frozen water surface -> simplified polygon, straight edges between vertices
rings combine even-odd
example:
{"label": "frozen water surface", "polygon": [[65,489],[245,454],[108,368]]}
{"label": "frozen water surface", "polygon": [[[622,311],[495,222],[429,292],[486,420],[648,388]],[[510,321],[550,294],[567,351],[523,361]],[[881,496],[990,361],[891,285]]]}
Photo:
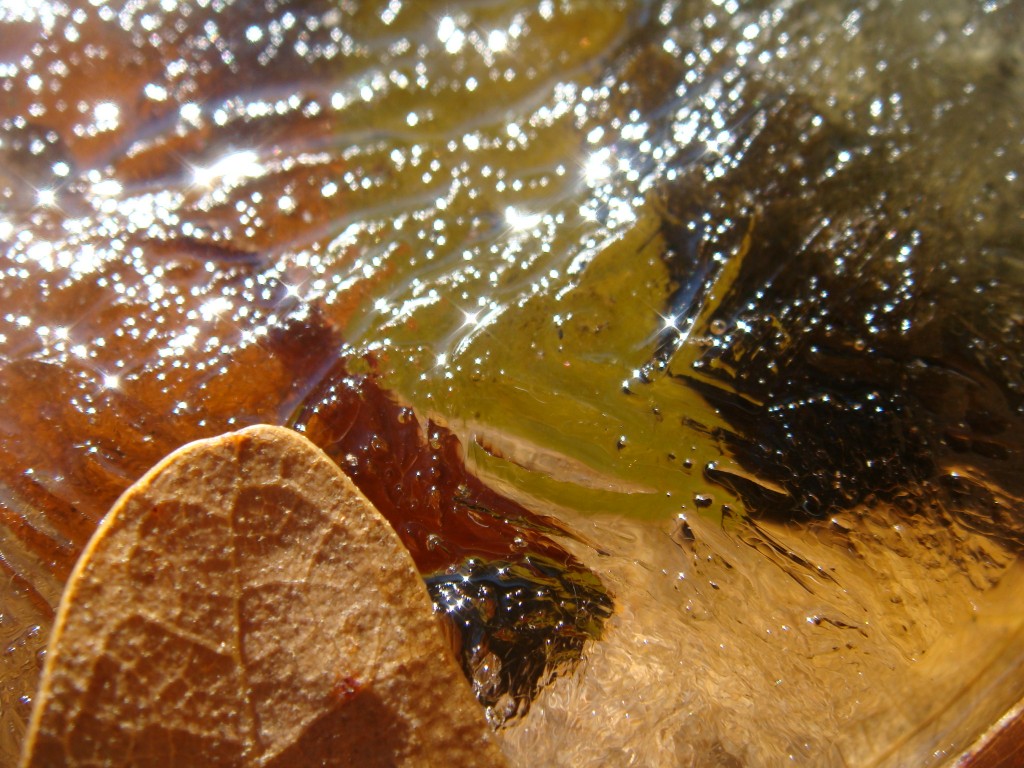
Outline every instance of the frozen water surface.
{"label": "frozen water surface", "polygon": [[508,752],[519,765],[927,765],[949,761],[1024,693],[1024,613],[1022,595],[1024,400],[1024,206],[1024,6],[1017,2],[513,2],[53,1],[0,0],[0,559],[5,588],[0,593],[0,755],[16,755],[62,584],[99,518],[120,491],[165,453],[187,440],[261,420],[294,425],[322,443],[386,509],[418,561]]}

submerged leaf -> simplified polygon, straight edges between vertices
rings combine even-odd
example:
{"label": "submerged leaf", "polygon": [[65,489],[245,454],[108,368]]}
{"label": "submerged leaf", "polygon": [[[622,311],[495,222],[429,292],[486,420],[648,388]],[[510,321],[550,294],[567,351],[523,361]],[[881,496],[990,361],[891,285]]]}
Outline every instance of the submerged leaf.
{"label": "submerged leaf", "polygon": [[424,584],[394,531],[331,460],[303,437],[283,428],[260,426],[189,444],[167,457],[124,494],[104,520],[78,562],[61,602],[23,756],[23,765],[264,765],[503,765],[503,757],[447,647]]}

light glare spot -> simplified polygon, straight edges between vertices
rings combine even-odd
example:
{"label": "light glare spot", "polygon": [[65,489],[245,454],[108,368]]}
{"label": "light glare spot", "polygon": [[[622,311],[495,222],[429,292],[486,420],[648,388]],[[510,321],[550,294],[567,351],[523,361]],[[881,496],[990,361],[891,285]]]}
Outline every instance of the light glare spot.
{"label": "light glare spot", "polygon": [[603,149],[590,155],[584,166],[584,177],[587,183],[592,186],[598,182],[605,180],[611,175],[611,169],[608,163],[610,153],[607,149]]}
{"label": "light glare spot", "polygon": [[97,131],[108,131],[115,130],[119,124],[119,107],[112,102],[101,102],[94,107],[93,114]]}
{"label": "light glare spot", "polygon": [[197,166],[192,169],[193,185],[208,189],[219,183],[231,185],[247,178],[256,178],[261,176],[266,172],[266,168],[259,162],[259,158],[256,152],[251,150],[243,150],[224,156],[208,167]]}
{"label": "light glare spot", "polygon": [[522,232],[532,229],[539,225],[543,217],[541,213],[531,213],[523,211],[513,206],[506,207],[505,216],[506,222],[511,229]]}
{"label": "light glare spot", "polygon": [[181,118],[186,122],[196,125],[199,123],[202,113],[201,108],[196,104],[191,102],[182,105],[179,111]]}
{"label": "light glare spot", "polygon": [[145,96],[151,100],[156,101],[165,101],[168,97],[168,92],[164,87],[154,83],[150,83],[145,86],[144,91]]}
{"label": "light glare spot", "polygon": [[453,54],[458,53],[462,48],[465,41],[465,34],[460,30],[455,30],[445,43],[445,48],[448,53]]}
{"label": "light glare spot", "polygon": [[202,319],[207,322],[211,321],[228,312],[232,309],[232,305],[229,299],[222,296],[218,296],[208,300],[199,308]]}
{"label": "light glare spot", "polygon": [[439,23],[437,33],[438,38],[441,42],[445,42],[449,39],[456,28],[455,20],[449,16],[444,16]]}
{"label": "light glare spot", "polygon": [[113,197],[119,195],[123,190],[122,185],[116,179],[108,179],[92,184],[90,188],[92,194],[102,197]]}
{"label": "light glare spot", "polygon": [[506,51],[508,38],[507,33],[501,30],[492,30],[488,36],[488,47],[492,52],[499,53]]}
{"label": "light glare spot", "polygon": [[465,41],[465,33],[457,27],[455,20],[449,16],[445,16],[440,20],[437,31],[437,38],[444,44],[446,51],[453,54],[458,52],[462,48]]}

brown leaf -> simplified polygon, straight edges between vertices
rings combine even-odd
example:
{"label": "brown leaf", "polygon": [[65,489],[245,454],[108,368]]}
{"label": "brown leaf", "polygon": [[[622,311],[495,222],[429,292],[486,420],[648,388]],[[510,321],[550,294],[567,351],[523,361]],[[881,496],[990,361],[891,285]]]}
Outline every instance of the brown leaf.
{"label": "brown leaf", "polygon": [[76,566],[61,602],[23,755],[22,766],[283,766],[504,765],[503,757],[468,686],[451,657],[423,583],[394,531],[335,465],[307,439],[283,428],[259,426],[186,445],[163,460],[122,496],[103,521]]}

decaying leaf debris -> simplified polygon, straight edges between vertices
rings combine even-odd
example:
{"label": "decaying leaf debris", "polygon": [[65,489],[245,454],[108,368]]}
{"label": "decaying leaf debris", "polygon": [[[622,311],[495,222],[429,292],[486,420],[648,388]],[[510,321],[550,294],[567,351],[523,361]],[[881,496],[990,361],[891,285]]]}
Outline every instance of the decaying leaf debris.
{"label": "decaying leaf debris", "polygon": [[308,440],[284,428],[259,426],[186,445],[163,460],[120,498],[99,527],[75,568],[60,605],[22,759],[22,766],[246,766],[504,765],[504,759],[469,688],[450,655],[422,581],[394,531],[338,468]]}

